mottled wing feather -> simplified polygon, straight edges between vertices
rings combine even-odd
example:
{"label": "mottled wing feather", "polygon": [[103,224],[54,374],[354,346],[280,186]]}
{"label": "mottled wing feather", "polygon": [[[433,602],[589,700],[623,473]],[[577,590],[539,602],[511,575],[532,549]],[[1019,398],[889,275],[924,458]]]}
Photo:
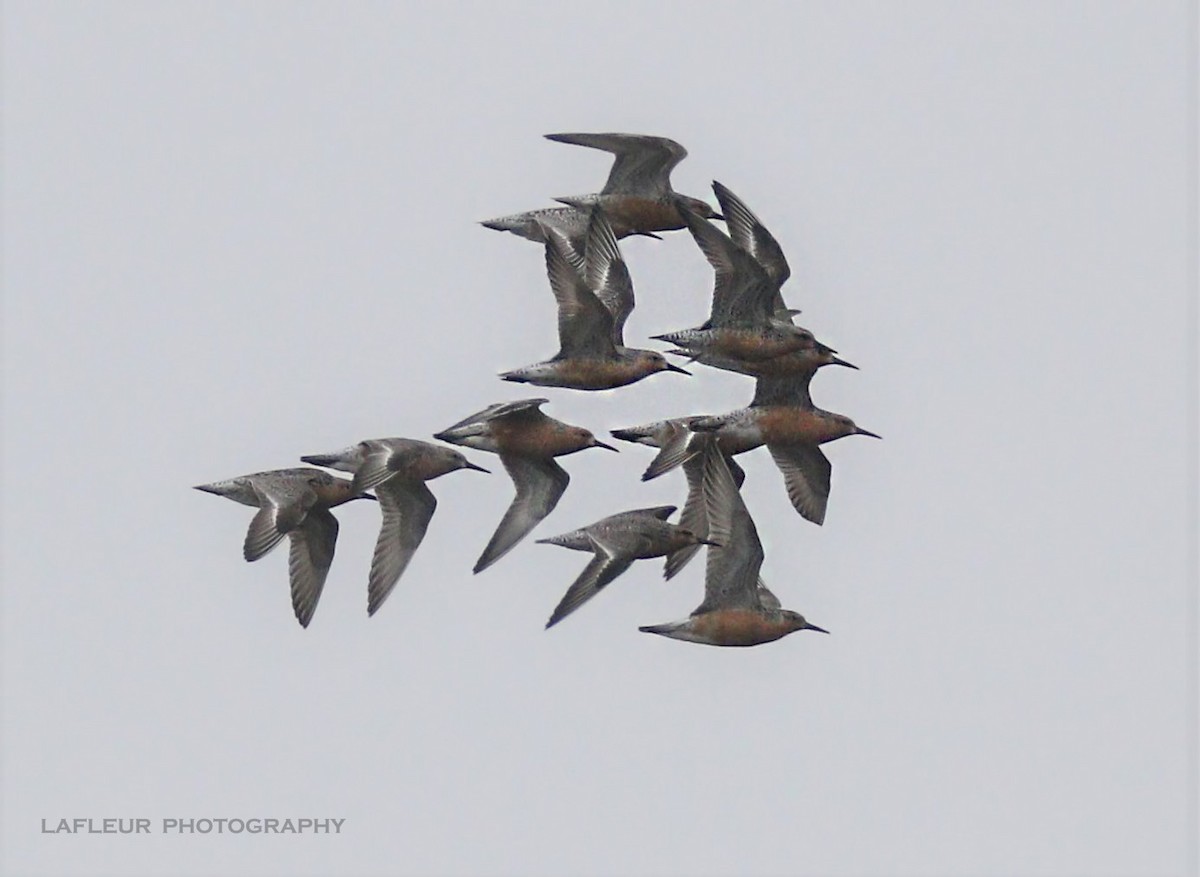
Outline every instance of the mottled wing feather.
{"label": "mottled wing feather", "polygon": [[333,559],[339,527],[336,519],[327,509],[315,509],[307,515],[303,524],[292,531],[290,535],[289,573],[293,606],[296,618],[303,627],[308,626],[321,595]]}
{"label": "mottled wing feather", "polygon": [[276,546],[282,537],[297,527],[317,500],[316,494],[307,483],[304,476],[298,477],[286,477],[255,479],[251,483],[260,504],[260,509],[251,521],[244,544],[244,557],[249,561],[260,559]]}
{"label": "mottled wing feather", "polygon": [[664,428],[659,451],[642,475],[642,481],[651,480],[675,468],[697,454],[696,447],[691,443],[692,433],[684,423],[671,422]]}
{"label": "mottled wing feather", "polygon": [[405,570],[423,539],[437,505],[436,498],[423,482],[394,478],[379,485],[376,491],[382,515],[381,528],[374,551],[368,580],[368,614],[373,615],[388,597]]}
{"label": "mottled wing feather", "polygon": [[788,445],[768,444],[768,448],[775,463],[783,475],[789,498],[796,510],[806,519],[821,525],[824,519],[831,485],[831,463],[818,446],[806,444],[792,444]]}
{"label": "mottled wing feather", "polygon": [[715,327],[754,325],[767,325],[772,314],[772,301],[776,290],[764,270],[750,254],[740,248],[725,234],[689,209],[683,199],[676,199],[676,206],[696,242],[714,270],[715,278],[710,318],[706,326]]}
{"label": "mottled wing feather", "polygon": [[544,135],[550,140],[598,149],[614,154],[615,160],[601,194],[630,194],[666,196],[670,191],[669,177],[672,170],[687,154],[686,150],[674,141],[660,137],[614,133],[560,133]]}
{"label": "mottled wing feather", "polygon": [[596,554],[569,588],[553,612],[546,625],[547,629],[556,624],[581,606],[630,567],[634,558],[629,555],[612,553],[605,545],[593,539]]}
{"label": "mottled wing feather", "polygon": [[749,407],[780,406],[793,406],[811,409],[814,407],[810,393],[810,384],[816,369],[811,369],[787,375],[757,377],[756,382],[755,395]]}
{"label": "mottled wing feather", "polygon": [[[790,268],[778,242],[742,200],[719,182],[713,181],[713,188],[719,203],[732,239],[737,245],[748,252],[764,269],[777,288],[790,277]],[[781,295],[774,304],[784,308]]]}
{"label": "mottled wing feather", "polygon": [[544,518],[554,509],[569,483],[569,474],[552,459],[535,459],[501,454],[501,460],[516,486],[516,495],[475,566],[476,574],[494,563],[514,547]]}
{"label": "mottled wing feather", "polygon": [[[703,493],[702,457],[694,456],[684,462],[682,467],[687,481],[688,493],[678,525],[691,531],[701,538],[708,538],[708,525]],[[684,546],[668,555],[664,565],[664,579],[669,580],[679,573],[699,551],[702,546],[698,544]]]}
{"label": "mottled wing feather", "polygon": [[541,405],[548,403],[549,399],[543,398],[526,399],[495,403],[478,412],[465,418],[445,429],[442,433],[449,433],[462,428],[479,424],[502,417],[518,414],[536,412]]}
{"label": "mottled wing feather", "polygon": [[558,306],[558,329],[560,344],[559,357],[614,357],[616,352],[613,340],[613,316],[590,289],[571,263],[558,238],[552,234],[547,237],[545,248],[546,267],[551,287]]}
{"label": "mottled wing feather", "polygon": [[395,448],[376,442],[362,442],[361,446],[363,450],[360,464],[354,475],[353,490],[360,492],[374,488],[391,478],[397,473],[393,466],[396,456]]}
{"label": "mottled wing feather", "polygon": [[588,226],[583,273],[588,285],[613,317],[612,337],[615,345],[623,345],[623,332],[624,326],[635,304],[634,292],[630,275],[619,249],[614,231],[602,209],[597,205],[592,208]]}
{"label": "mottled wing feather", "polygon": [[715,440],[710,439],[705,442],[703,462],[703,488],[710,538],[721,545],[708,547],[704,601],[693,614],[725,608],[755,609],[760,606],[757,591],[757,583],[764,556],[757,530],[731,475],[725,456],[717,447]]}
{"label": "mottled wing feather", "polygon": [[245,560],[252,562],[260,559],[265,556],[279,544],[285,534],[279,531],[276,525],[276,516],[277,508],[269,503],[262,506],[251,520],[244,542],[243,553]]}

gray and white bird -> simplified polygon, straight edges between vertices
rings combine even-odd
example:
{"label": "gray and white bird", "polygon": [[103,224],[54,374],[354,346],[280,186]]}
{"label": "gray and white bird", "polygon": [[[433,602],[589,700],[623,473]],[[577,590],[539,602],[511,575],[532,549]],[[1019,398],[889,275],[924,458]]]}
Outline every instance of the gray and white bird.
{"label": "gray and white bird", "polygon": [[242,552],[247,561],[257,561],[267,554],[287,535],[290,541],[289,576],[294,613],[301,626],[308,627],[320,597],[333,559],[339,526],[329,509],[356,499],[376,499],[350,481],[313,468],[294,468],[261,472],[198,486],[194,488],[260,509],[251,520]]}
{"label": "gray and white bird", "polygon": [[585,527],[558,536],[536,540],[540,543],[558,545],[569,549],[592,552],[594,556],[566,592],[546,624],[546,629],[558,623],[593,597],[630,567],[635,560],[667,556],[690,546],[714,543],[686,528],[666,521],[677,508],[669,505],[628,511],[609,516]]}
{"label": "gray and white bird", "polygon": [[402,438],[368,439],[336,452],[300,457],[304,462],[352,473],[354,488],[360,490],[374,489],[381,509],[382,523],[373,554],[368,580],[368,615],[374,615],[393,590],[422,541],[438,502],[424,482],[461,469],[485,472],[490,471],[471,462],[457,450],[414,439]]}

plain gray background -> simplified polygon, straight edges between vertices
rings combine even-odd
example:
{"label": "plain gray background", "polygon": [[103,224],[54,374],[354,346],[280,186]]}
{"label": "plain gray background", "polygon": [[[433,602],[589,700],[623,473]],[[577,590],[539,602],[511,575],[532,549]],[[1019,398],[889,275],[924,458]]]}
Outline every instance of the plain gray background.
{"label": "plain gray background", "polygon": [[[1195,575],[1194,3],[422,4],[11,2],[4,5],[3,871],[8,875],[449,874],[1167,875],[1195,869]],[[456,473],[431,484],[441,503],[423,546],[381,613],[368,621],[364,587],[379,511],[365,502],[342,508],[337,560],[310,630],[292,619],[283,550],[251,566],[239,554],[250,511],[189,486],[282,465],[371,436],[428,436],[493,401],[547,394],[547,413],[597,431],[747,404],[752,381],[698,367],[693,378],[664,374],[610,394],[528,390],[494,377],[556,351],[554,314],[540,247],[475,223],[601,187],[609,157],[540,138],[551,131],[624,131],[672,136],[691,151],[672,177],[677,190],[709,199],[716,178],[743,197],[783,243],[795,273],[785,291],[807,326],[863,370],[825,370],[812,384],[816,402],[884,435],[829,445],[835,484],[823,529],[796,516],[765,451],[745,455],[746,497],[768,550],[763,575],[785,604],[830,630],[747,650],[716,650],[643,635],[635,627],[684,617],[701,600],[703,559],[665,585],[657,562],[643,562],[552,632],[540,628],[586,557],[533,542],[623,509],[683,499],[682,475],[640,483],[649,450],[589,451],[562,460],[574,479],[557,511],[499,565],[474,578],[469,569],[512,496],[494,455],[471,455],[497,474]],[[623,242],[639,300],[626,331],[631,345],[705,319],[713,275],[688,235]],[[345,817],[337,837],[40,835],[40,818]]]}

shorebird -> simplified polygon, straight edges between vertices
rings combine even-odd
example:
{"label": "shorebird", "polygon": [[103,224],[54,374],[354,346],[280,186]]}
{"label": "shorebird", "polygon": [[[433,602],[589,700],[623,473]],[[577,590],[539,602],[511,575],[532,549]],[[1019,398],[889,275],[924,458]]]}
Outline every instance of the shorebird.
{"label": "shorebird", "polygon": [[393,590],[422,541],[438,502],[424,482],[461,469],[485,472],[490,471],[471,462],[456,450],[408,438],[384,438],[366,440],[338,451],[301,457],[303,462],[353,473],[352,490],[362,491],[375,489],[382,515],[382,523],[374,551],[368,579],[368,615],[373,616]]}
{"label": "shorebird", "polygon": [[329,509],[355,499],[375,499],[346,479],[338,478],[320,470],[308,468],[294,468],[256,473],[208,484],[197,485],[195,489],[228,498],[242,504],[260,508],[250,523],[242,552],[247,561],[255,561],[266,555],[287,535],[290,539],[289,574],[294,613],[301,626],[308,627],[320,597],[334,554],[339,525]]}
{"label": "shorebird", "polygon": [[700,327],[652,336],[683,348],[691,355],[708,352],[750,361],[762,360],[816,346],[818,342],[810,331],[775,316],[775,300],[779,293],[778,286],[754,257],[717,228],[680,203],[678,207],[699,247],[714,270],[715,278],[709,319]]}
{"label": "shorebird", "polygon": [[708,548],[704,600],[685,621],[638,627],[641,631],[690,642],[718,646],[752,646],[774,641],[799,630],[829,631],[810,623],[799,613],[782,609],[779,601],[758,576],[764,559],[764,552],[755,526],[726,463],[726,459],[710,438],[702,451],[703,492],[711,539],[718,543]]}
{"label": "shorebird", "polygon": [[[636,427],[609,431],[614,438],[657,448],[661,450],[643,475],[641,480],[649,480],[667,471],[681,466],[685,476],[688,492],[678,524],[702,537],[709,535],[709,530],[702,490],[702,448],[711,433],[692,433],[687,426],[690,420],[703,418],[679,418]],[[664,567],[664,578],[668,580],[677,575],[699,550],[699,544],[686,546],[668,555]],[[744,470],[728,455],[725,460],[736,485],[740,488],[745,478]]]}
{"label": "shorebird", "polygon": [[494,563],[514,547],[544,518],[553,510],[569,483],[569,474],[552,459],[595,446],[615,451],[613,447],[597,440],[591,431],[550,418],[538,409],[549,400],[538,398],[496,403],[436,434],[434,438],[454,444],[497,453],[517,488],[515,497],[473,569],[476,574]]}
{"label": "shorebird", "polygon": [[838,365],[858,370],[857,366],[836,356],[836,351],[818,341],[814,347],[799,350],[766,359],[747,360],[725,354],[709,351],[690,351],[682,349],[667,350],[668,354],[686,356],[692,362],[697,362],[710,367],[755,377],[787,377],[806,373],[810,375],[825,365]]}
{"label": "shorebird", "polygon": [[681,202],[701,217],[720,219],[724,218],[704,201],[675,193],[670,184],[670,172],[688,154],[683,145],[664,137],[615,133],[558,133],[545,135],[550,140],[602,150],[613,154],[615,158],[604,188],[597,194],[556,198],[561,202],[585,211],[595,204],[601,205],[616,228],[639,232],[669,231],[683,228],[685,223],[677,204]]}
{"label": "shorebird", "polygon": [[635,560],[669,556],[687,547],[715,543],[682,526],[669,523],[667,519],[677,508],[669,505],[628,511],[610,516],[585,527],[561,535],[538,540],[539,543],[558,545],[569,549],[592,552],[594,556],[566,592],[546,624],[547,629],[564,619],[628,569]]}
{"label": "shorebird", "polygon": [[749,407],[713,416],[693,416],[641,426],[612,431],[613,436],[662,448],[643,475],[643,480],[649,480],[675,468],[699,450],[696,433],[712,433],[717,439],[719,448],[728,458],[765,445],[783,476],[790,501],[801,516],[817,524],[823,524],[830,492],[831,464],[818,445],[850,435],[881,436],[857,426],[849,417],[820,409],[813,404],[809,391],[812,372],[773,378],[759,378],[756,382],[756,393]]}
{"label": "shorebird", "polygon": [[660,371],[689,372],[670,363],[659,352],[625,347],[623,341],[623,327],[635,303],[632,284],[610,224],[599,207],[591,209],[584,254],[571,253],[557,230],[546,226],[545,256],[547,273],[558,307],[559,353],[550,360],[503,373],[499,376],[506,381],[583,390],[602,390],[627,385]]}

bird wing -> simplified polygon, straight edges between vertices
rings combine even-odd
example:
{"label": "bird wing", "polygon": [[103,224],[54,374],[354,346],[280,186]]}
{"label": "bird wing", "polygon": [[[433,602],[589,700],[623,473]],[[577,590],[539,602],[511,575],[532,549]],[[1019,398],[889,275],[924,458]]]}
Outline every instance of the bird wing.
{"label": "bird wing", "polygon": [[781,376],[761,376],[756,379],[755,395],[749,407],[782,406],[793,406],[811,409],[815,407],[810,396],[810,385],[816,367],[803,371]]}
{"label": "bird wing", "polygon": [[546,404],[549,400],[545,398],[532,398],[495,403],[463,419],[438,433],[436,437],[449,439],[454,437],[452,433],[469,434],[476,432],[470,428],[479,427],[492,420],[502,417],[524,414],[537,414],[541,405]]}
{"label": "bird wing", "polygon": [[625,571],[632,565],[634,557],[618,551],[604,541],[592,536],[595,555],[565,593],[546,624],[546,628],[553,626],[577,609]]}
{"label": "bird wing", "polygon": [[755,526],[731,474],[724,454],[720,452],[714,439],[706,439],[703,460],[703,489],[710,539],[720,544],[708,547],[704,601],[693,614],[728,608],[754,609],[761,606],[757,592],[759,573],[765,555]]}
{"label": "bird wing", "polygon": [[820,448],[813,444],[768,444],[768,448],[776,465],[783,475],[789,498],[796,510],[806,519],[818,524],[823,523],[830,490],[831,478],[831,464]]}
{"label": "bird wing", "polygon": [[558,329],[560,344],[559,357],[595,356],[614,357],[616,352],[613,340],[613,316],[592,291],[572,264],[557,235],[548,234],[545,245],[546,268],[551,288],[558,306]]}
{"label": "bird wing", "polygon": [[244,543],[243,553],[246,561],[255,561],[269,553],[283,538],[303,521],[317,500],[317,495],[304,479],[291,478],[253,480],[251,484],[259,501],[259,509],[250,523]]}
{"label": "bird wing", "polygon": [[[790,268],[778,242],[740,198],[719,182],[713,181],[713,188],[720,205],[733,241],[752,256],[763,268],[776,287],[780,286],[791,276]],[[775,303],[783,307],[781,296]]]}
{"label": "bird wing", "polygon": [[371,564],[368,583],[368,614],[373,615],[388,597],[409,563],[424,537],[437,505],[436,498],[424,483],[403,478],[394,478],[380,484],[376,492],[382,514],[382,522]]}
{"label": "bird wing", "polygon": [[477,573],[493,564],[517,544],[544,518],[554,509],[570,480],[567,472],[551,458],[531,458],[501,454],[501,460],[516,486],[516,495],[472,571]]}
{"label": "bird wing", "polygon": [[[703,478],[702,461],[700,457],[693,456],[683,463],[683,470],[687,481],[688,493],[678,525],[691,531],[701,538],[708,538],[708,524],[703,495]],[[701,544],[692,544],[678,549],[667,556],[664,566],[664,579],[670,580],[684,568],[701,548]]]}
{"label": "bird wing", "polygon": [[696,455],[697,451],[691,440],[692,434],[687,425],[678,421],[670,421],[665,427],[660,438],[659,452],[642,475],[642,481],[650,480],[670,471]]}
{"label": "bird wing", "polygon": [[776,289],[762,267],[751,255],[737,245],[725,234],[691,210],[682,199],[677,198],[675,203],[689,230],[714,271],[715,279],[709,325],[713,327],[754,324],[767,325],[772,314],[772,303]]}
{"label": "bird wing", "polygon": [[293,607],[297,619],[304,628],[308,626],[321,595],[334,554],[339,527],[337,520],[327,509],[319,508],[309,512],[303,524],[290,532],[289,574]]}
{"label": "bird wing", "polygon": [[626,194],[666,196],[671,193],[669,178],[671,171],[688,154],[683,146],[670,139],[653,136],[612,133],[559,133],[544,135],[550,140],[602,150],[614,154],[615,160],[601,194]]}
{"label": "bird wing", "polygon": [[623,332],[624,326],[635,304],[634,292],[630,274],[621,254],[613,228],[600,206],[592,207],[587,232],[583,273],[588,286],[613,317],[612,336],[614,345],[623,345]]}
{"label": "bird wing", "polygon": [[353,490],[360,492],[374,488],[396,475],[397,452],[395,447],[383,442],[369,440],[360,443],[361,452],[359,465],[354,475]]}

